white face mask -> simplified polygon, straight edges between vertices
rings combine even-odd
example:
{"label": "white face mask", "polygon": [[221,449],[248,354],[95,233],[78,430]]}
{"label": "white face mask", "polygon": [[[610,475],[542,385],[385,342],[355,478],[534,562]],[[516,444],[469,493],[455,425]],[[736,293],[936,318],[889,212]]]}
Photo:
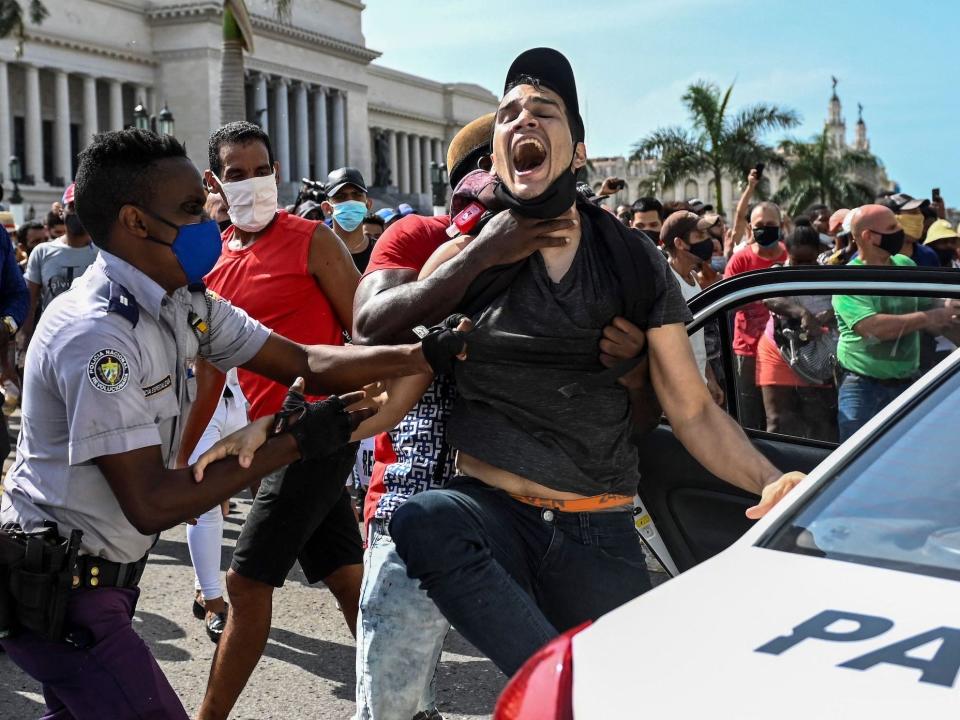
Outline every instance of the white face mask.
{"label": "white face mask", "polygon": [[237,182],[226,183],[219,180],[227,203],[230,220],[235,227],[246,232],[258,232],[268,225],[278,210],[278,191],[275,174],[265,176],[252,178]]}

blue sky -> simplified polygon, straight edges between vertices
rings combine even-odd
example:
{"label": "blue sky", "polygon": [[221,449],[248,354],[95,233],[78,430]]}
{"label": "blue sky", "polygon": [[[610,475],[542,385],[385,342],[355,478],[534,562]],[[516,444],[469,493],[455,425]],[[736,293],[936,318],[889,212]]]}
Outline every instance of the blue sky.
{"label": "blue sky", "polygon": [[960,90],[956,82],[960,68],[960,4],[957,0],[917,0],[907,3],[884,0],[765,0],[598,0],[368,0],[362,23],[368,47],[382,52],[381,64],[438,80],[474,82],[499,94],[506,69],[520,50],[541,45],[554,46],[569,57],[576,73],[590,156],[625,154],[637,139],[659,126],[686,123],[680,99],[686,85],[700,77],[725,86],[735,80],[732,108],[763,101],[792,107],[800,113],[803,124],[790,134],[805,140],[822,129],[830,94],[830,75],[836,75],[847,124],[848,142],[852,142],[858,102],[862,103],[873,152],[885,163],[889,176],[911,195],[929,197],[931,187],[940,187],[948,205],[960,207]]}

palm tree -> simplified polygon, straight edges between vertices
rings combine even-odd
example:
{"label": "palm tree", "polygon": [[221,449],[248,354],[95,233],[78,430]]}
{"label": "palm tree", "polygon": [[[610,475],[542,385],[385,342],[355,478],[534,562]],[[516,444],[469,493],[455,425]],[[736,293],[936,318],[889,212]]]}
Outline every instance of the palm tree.
{"label": "palm tree", "polygon": [[744,178],[756,163],[763,162],[771,166],[782,166],[782,160],[775,150],[762,142],[761,137],[770,130],[792,128],[800,122],[795,110],[764,103],[757,104],[730,115],[728,109],[733,83],[723,93],[716,84],[701,80],[689,86],[682,99],[689,112],[692,129],[673,127],[658,129],[634,145],[632,159],[636,160],[653,157],[658,160],[656,182],[659,187],[668,186],[691,175],[707,171],[711,174],[716,193],[716,211],[723,215],[721,180],[725,173]]}
{"label": "palm tree", "polygon": [[875,188],[870,186],[863,178],[871,176],[878,168],[878,160],[866,151],[836,150],[831,147],[826,129],[809,142],[786,140],[780,146],[788,162],[781,188],[775,196],[775,201],[786,206],[789,215],[796,215],[814,203],[821,203],[833,208],[856,207],[866,203],[876,196]]}
{"label": "palm tree", "polygon": [[[221,124],[237,120],[242,120],[246,117],[244,71],[244,51],[253,53],[253,30],[245,0],[224,0],[222,45],[220,83],[220,116]],[[294,0],[272,0],[278,19],[285,19],[289,14]]]}
{"label": "palm tree", "polygon": [[[16,56],[21,58],[23,51],[23,45],[26,38],[23,6],[16,0],[0,0],[0,38],[5,38],[13,34],[17,41],[16,48]],[[30,0],[27,9],[30,21],[36,24],[40,24],[50,14],[41,0]]]}

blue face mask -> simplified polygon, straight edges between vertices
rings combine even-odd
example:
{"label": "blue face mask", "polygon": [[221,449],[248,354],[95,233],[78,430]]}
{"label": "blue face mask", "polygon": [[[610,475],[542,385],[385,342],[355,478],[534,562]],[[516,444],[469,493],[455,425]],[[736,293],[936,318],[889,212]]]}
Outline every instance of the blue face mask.
{"label": "blue face mask", "polygon": [[147,235],[147,239],[171,248],[186,276],[188,285],[200,284],[203,279],[213,268],[221,254],[222,244],[218,223],[210,218],[197,223],[186,224],[178,226],[145,208],[140,208],[152,217],[177,230],[177,235],[172,244]]}
{"label": "blue face mask", "polygon": [[352,232],[362,223],[363,219],[368,213],[368,209],[365,203],[358,201],[346,201],[333,204],[333,220],[338,226],[347,232]]}

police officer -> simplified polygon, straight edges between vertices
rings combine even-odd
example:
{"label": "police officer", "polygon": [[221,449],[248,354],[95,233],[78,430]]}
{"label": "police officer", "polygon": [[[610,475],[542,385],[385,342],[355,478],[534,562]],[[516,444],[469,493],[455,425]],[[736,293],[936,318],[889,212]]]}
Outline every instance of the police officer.
{"label": "police officer", "polygon": [[224,371],[239,365],[287,384],[302,375],[311,394],[347,391],[377,379],[428,371],[450,344],[449,335],[429,345],[386,348],[301,346],[274,334],[240,310],[204,291],[200,281],[221,253],[217,224],[202,213],[205,198],[200,175],[176,139],[134,129],[98,135],[81,155],[76,182],[76,209],[101,253],[96,263],[42,316],[26,358],[22,427],[16,462],[7,479],[0,520],[32,530],[54,521],[62,536],[81,529],[82,542],[66,604],[64,639],[46,637],[42,632],[23,628],[2,644],[14,662],[42,684],[50,717],[95,718],[187,718],[186,713],[150,652],[131,625],[146,556],[160,531],[199,515],[281,465],[339,448],[368,411],[347,413],[344,408],[357,394],[297,406],[295,396],[276,433],[249,463],[229,457],[208,467],[201,483],[195,481],[190,469],[167,470],[178,449],[178,418],[187,411],[196,387],[188,367],[199,356]]}

